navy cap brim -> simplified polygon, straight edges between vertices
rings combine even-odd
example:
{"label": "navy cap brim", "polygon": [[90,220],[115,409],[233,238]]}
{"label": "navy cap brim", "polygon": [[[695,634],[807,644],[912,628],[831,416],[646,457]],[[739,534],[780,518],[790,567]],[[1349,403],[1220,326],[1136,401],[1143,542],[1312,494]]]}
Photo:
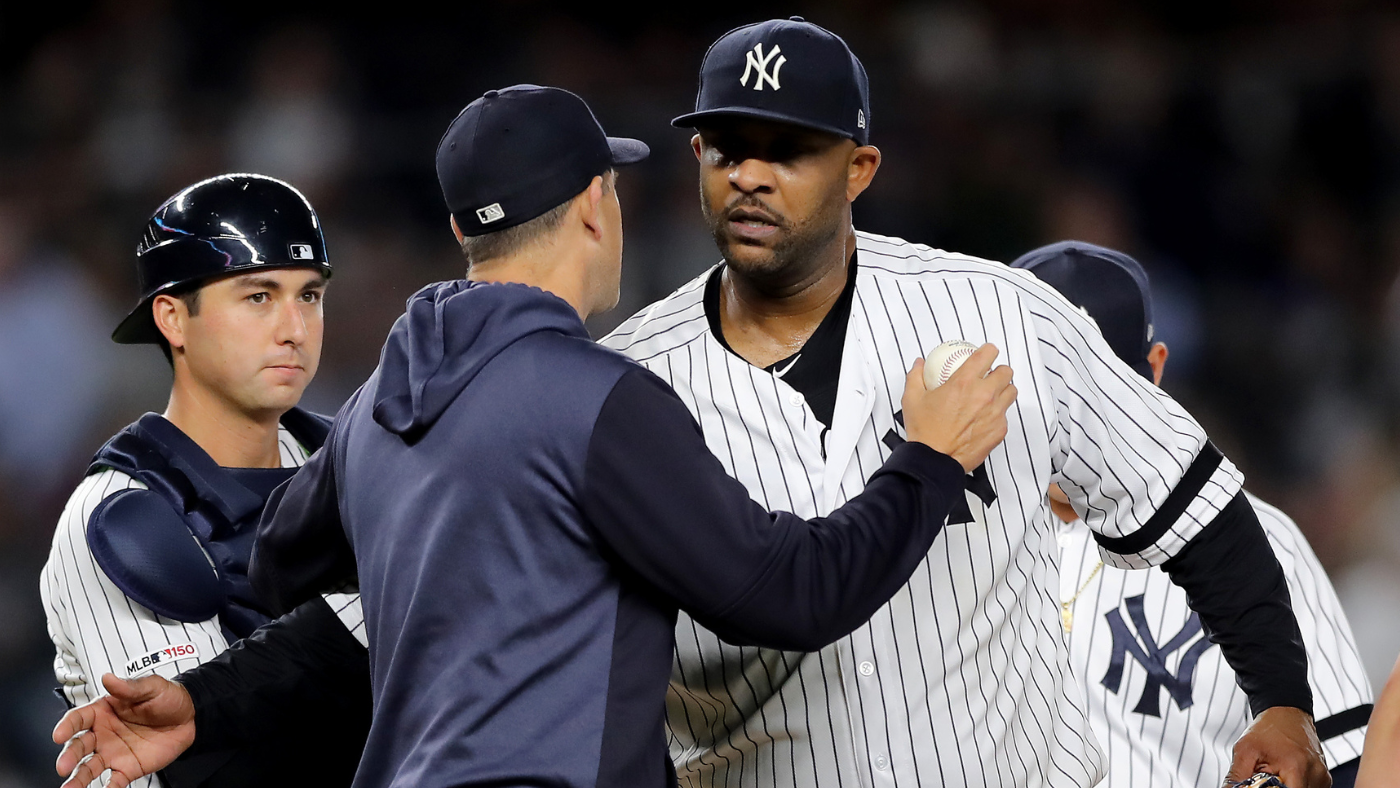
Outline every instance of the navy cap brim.
{"label": "navy cap brim", "polygon": [[650,154],[649,146],[639,140],[629,138],[613,137],[607,137],[607,141],[612,157],[612,164],[616,166],[623,166],[637,163],[646,159]]}
{"label": "navy cap brim", "polygon": [[747,107],[727,107],[689,113],[675,118],[671,121],[671,125],[678,128],[698,128],[706,120],[729,117],[734,118],[744,118],[776,122],[803,128],[825,132],[847,139],[855,139],[848,131],[834,126],[811,122],[778,112]]}

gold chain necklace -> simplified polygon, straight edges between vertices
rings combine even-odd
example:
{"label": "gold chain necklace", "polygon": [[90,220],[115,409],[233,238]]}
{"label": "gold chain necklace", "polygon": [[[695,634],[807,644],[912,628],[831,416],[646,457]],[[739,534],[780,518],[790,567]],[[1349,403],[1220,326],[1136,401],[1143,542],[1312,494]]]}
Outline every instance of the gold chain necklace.
{"label": "gold chain necklace", "polygon": [[1064,630],[1067,634],[1072,630],[1073,620],[1072,606],[1079,597],[1092,581],[1104,565],[1103,561],[1099,560],[1096,566],[1084,582],[1070,599],[1061,602],[1061,616]]}

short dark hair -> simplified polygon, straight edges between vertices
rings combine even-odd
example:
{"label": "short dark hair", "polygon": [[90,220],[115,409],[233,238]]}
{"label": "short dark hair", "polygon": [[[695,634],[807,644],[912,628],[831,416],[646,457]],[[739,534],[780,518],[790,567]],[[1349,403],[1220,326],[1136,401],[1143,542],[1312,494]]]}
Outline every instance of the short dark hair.
{"label": "short dark hair", "polygon": [[[476,236],[465,236],[460,244],[469,266],[514,254],[533,243],[547,236],[559,228],[574,198],[570,198],[541,215],[519,225],[494,232]],[[603,176],[604,195],[611,192],[615,179],[615,170],[608,170]]]}
{"label": "short dark hair", "polygon": [[[205,283],[201,282],[189,287],[164,293],[162,295],[169,295],[178,298],[185,304],[190,315],[197,316],[200,308],[200,292]],[[158,344],[173,370],[173,352],[167,340],[157,328]]]}

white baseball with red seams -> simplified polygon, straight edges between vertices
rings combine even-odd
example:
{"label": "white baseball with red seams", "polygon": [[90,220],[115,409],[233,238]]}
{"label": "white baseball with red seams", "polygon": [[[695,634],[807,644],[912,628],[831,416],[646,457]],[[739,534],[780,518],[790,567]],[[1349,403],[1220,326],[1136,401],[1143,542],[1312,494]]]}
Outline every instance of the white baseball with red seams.
{"label": "white baseball with red seams", "polygon": [[962,340],[952,340],[938,345],[926,357],[923,373],[925,387],[929,390],[934,389],[946,382],[957,369],[977,350],[978,346]]}

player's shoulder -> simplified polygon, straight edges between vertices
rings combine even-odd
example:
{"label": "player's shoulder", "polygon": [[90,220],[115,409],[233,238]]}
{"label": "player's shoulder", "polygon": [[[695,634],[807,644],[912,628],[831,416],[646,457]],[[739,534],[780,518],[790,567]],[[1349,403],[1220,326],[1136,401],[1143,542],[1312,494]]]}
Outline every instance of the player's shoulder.
{"label": "player's shoulder", "polygon": [[112,583],[132,600],[161,615],[187,623],[209,620],[217,615],[223,600],[223,590],[213,562],[194,536],[181,513],[158,493],[143,488],[128,488],[106,497],[94,508],[88,519],[85,532],[86,543],[93,560]]}
{"label": "player's shoulder", "polygon": [[988,278],[994,280],[1016,281],[1031,274],[996,261],[941,249],[895,237],[857,231],[857,263],[862,274],[877,278],[910,281],[929,281],[964,278]]}
{"label": "player's shoulder", "polygon": [[1246,490],[1246,496],[1254,510],[1263,529],[1271,541],[1277,542],[1281,540],[1290,543],[1300,542],[1306,545],[1306,539],[1297,525],[1289,516],[1280,509],[1259,498]]}
{"label": "player's shoulder", "polygon": [[74,561],[90,561],[91,555],[87,541],[88,524],[95,510],[107,499],[127,490],[145,490],[147,485],[128,474],[112,468],[98,467],[82,479],[71,494],[60,515],[53,535],[50,556],[41,573],[45,577],[54,574],[63,574],[62,567]]}
{"label": "player's shoulder", "polygon": [[98,466],[82,479],[71,494],[61,514],[55,539],[62,538],[70,532],[83,533],[94,511],[104,500],[126,490],[137,489],[143,490],[147,488],[143,482],[127,473],[110,467]]}
{"label": "player's shoulder", "polygon": [[220,583],[213,565],[174,506],[135,477],[116,469],[99,466],[84,478],[73,493],[57,527],[46,573],[67,573],[93,565],[125,596],[161,615],[186,623],[213,619],[223,598]]}
{"label": "player's shoulder", "polygon": [[667,296],[645,307],[626,320],[600,341],[602,345],[641,361],[672,351],[693,341],[708,331],[708,322],[705,315],[704,296],[706,283],[717,266],[712,266]]}
{"label": "player's shoulder", "polygon": [[857,263],[862,277],[902,285],[926,286],[958,282],[977,282],[1005,292],[1013,299],[1026,299],[1033,303],[1048,303],[1056,309],[1073,309],[1058,292],[1026,270],[1015,268],[997,261],[945,250],[899,238],[857,231]]}

